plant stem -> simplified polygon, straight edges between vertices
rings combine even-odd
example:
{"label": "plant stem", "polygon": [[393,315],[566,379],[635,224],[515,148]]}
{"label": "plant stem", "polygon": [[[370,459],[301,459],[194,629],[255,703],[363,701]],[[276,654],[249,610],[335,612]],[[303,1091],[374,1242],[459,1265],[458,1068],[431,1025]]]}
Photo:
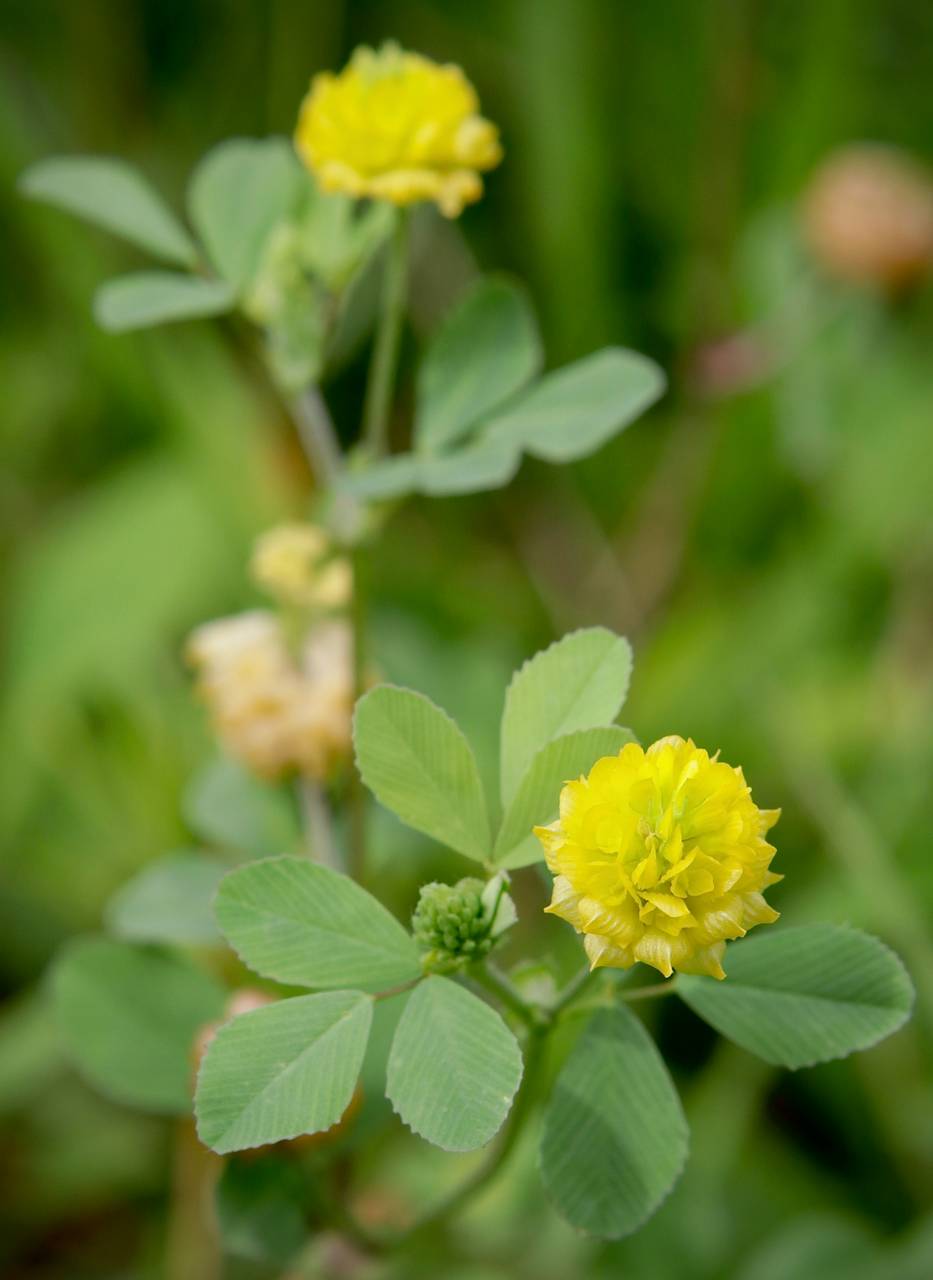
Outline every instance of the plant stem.
{"label": "plant stem", "polygon": [[296,787],[302,819],[306,853],[311,860],[337,870],[343,870],[343,860],[334,837],[329,805],[323,785],[309,778],[303,777],[298,780]]}
{"label": "plant stem", "polygon": [[221,1273],[222,1261],[218,1229],[213,1210],[213,1191],[222,1166],[221,1159],[201,1144],[197,1137],[193,1120],[184,1117],[175,1123],[171,1199],[166,1247],[165,1274],[167,1280],[218,1280]]}
{"label": "plant stem", "polygon": [[398,359],[407,292],[408,260],[408,219],[406,210],[400,209],[397,214],[394,231],[389,247],[385,269],[380,317],[370,367],[365,399],[363,439],[372,458],[381,457],[387,450],[389,413]]}
{"label": "plant stem", "polygon": [[542,1025],[542,1012],[524,1000],[520,992],[508,978],[493,965],[488,963],[475,966],[470,972],[470,976],[491,993],[506,1007],[531,1028],[535,1029]]}
{"label": "plant stem", "polygon": [[342,465],[342,458],[335,430],[329,411],[318,386],[314,383],[299,396],[290,401],[291,412],[305,453],[322,487],[328,489],[332,488]]}
{"label": "plant stem", "polygon": [[597,976],[596,972],[585,965],[558,994],[549,1010],[551,1017],[555,1018],[565,1011]]}
{"label": "plant stem", "polygon": [[[357,545],[352,552],[353,574],[353,591],[351,611],[353,658],[353,697],[355,706],[365,691],[366,683],[368,612],[367,605],[366,551],[364,545]],[[354,764],[350,771],[348,791],[349,847],[349,873],[358,880],[362,880],[365,870],[367,811],[367,795],[359,772]]]}

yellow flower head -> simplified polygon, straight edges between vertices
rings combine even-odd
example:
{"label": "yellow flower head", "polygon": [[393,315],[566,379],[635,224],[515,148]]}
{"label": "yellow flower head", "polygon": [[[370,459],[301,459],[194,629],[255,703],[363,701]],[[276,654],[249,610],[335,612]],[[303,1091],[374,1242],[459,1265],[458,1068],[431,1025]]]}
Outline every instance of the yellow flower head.
{"label": "yellow flower head", "polygon": [[324,530],[312,524],[292,523],[274,527],[262,535],[256,543],[250,565],[251,573],[256,583],[283,604],[301,608],[336,609],[348,605],[352,592],[352,571],[349,561],[344,557],[333,555],[330,539]]}
{"label": "yellow flower head", "polygon": [[561,792],[559,820],[547,827],[535,828],[555,878],[550,912],[562,917],[585,935],[585,949],[592,966],[628,967],[640,960],[669,977],[673,970],[725,977],[721,963],[726,941],[743,936],[753,925],[773,922],[779,915],[765,902],[761,891],[781,878],[768,869],[775,850],[763,837],[780,816],[778,811],[758,809],[741,772],[680,737],[670,736],[646,749],[628,743],[617,756],[600,759],[587,776],[568,783]]}
{"label": "yellow flower head", "polygon": [[457,217],[465,204],[478,200],[483,192],[480,172],[497,166],[502,156],[496,127],[478,114],[479,104],[475,91],[458,66],[441,65],[389,42],[379,50],[358,47],[347,67],[337,75],[326,73],[316,76],[301,108],[295,138],[297,150],[323,190],[384,200],[400,206],[432,199],[447,217]]}

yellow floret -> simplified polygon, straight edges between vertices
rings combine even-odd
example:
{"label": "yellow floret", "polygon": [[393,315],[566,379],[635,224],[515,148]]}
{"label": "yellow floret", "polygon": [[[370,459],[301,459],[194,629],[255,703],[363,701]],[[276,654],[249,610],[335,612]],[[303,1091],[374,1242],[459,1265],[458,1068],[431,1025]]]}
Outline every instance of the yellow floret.
{"label": "yellow floret", "polygon": [[447,217],[454,217],[483,194],[480,173],[498,164],[502,154],[496,127],[478,114],[479,105],[475,90],[457,65],[440,65],[388,42],[378,51],[363,47],[357,49],[347,67],[337,75],[326,73],[316,76],[301,108],[295,136],[296,150],[323,190],[384,200],[399,205],[433,200]]}
{"label": "yellow floret", "polygon": [[345,557],[334,554],[330,538],[324,530],[312,524],[290,523],[276,526],[264,533],[256,542],[250,564],[251,573],[256,583],[283,604],[310,609],[337,609],[347,606],[352,595],[352,567]]}
{"label": "yellow floret", "polygon": [[651,965],[667,977],[675,970],[724,978],[722,960],[726,941],[740,937],[756,924],[773,922],[779,915],[764,900],[761,891],[781,878],[768,869],[776,849],[763,838],[779,817],[778,811],[758,809],[740,769],[729,766],[688,740],[675,736],[659,740],[646,750],[628,743],[617,756],[600,759],[587,776],[568,783],[561,792],[559,820],[536,830],[555,880],[549,912],[562,917],[582,933],[590,966],[628,967],[639,961]]}

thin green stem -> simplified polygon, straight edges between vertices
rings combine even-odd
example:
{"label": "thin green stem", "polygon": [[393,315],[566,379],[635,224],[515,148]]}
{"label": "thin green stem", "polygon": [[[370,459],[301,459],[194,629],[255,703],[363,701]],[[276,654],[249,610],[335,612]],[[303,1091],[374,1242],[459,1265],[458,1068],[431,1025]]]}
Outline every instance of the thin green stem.
{"label": "thin green stem", "polygon": [[551,1017],[555,1018],[561,1014],[576,1001],[577,997],[598,977],[597,972],[585,966],[566,985],[558,994],[554,1002],[549,1009]]}
{"label": "thin green stem", "polygon": [[[351,613],[353,661],[354,706],[365,691],[366,683],[368,614],[367,603],[367,565],[365,547],[358,544],[353,550],[353,591]],[[361,881],[365,872],[367,832],[367,796],[359,771],[352,766],[348,789],[349,847],[349,872],[355,878]]]}
{"label": "thin green stem", "polygon": [[327,797],[322,784],[311,779],[303,777],[298,780],[296,787],[307,855],[311,860],[340,871],[344,870],[343,859],[334,836],[332,820]]}
{"label": "thin green stem", "polygon": [[407,294],[408,260],[408,218],[405,210],[399,210],[389,247],[383,283],[382,304],[366,389],[363,436],[370,455],[374,458],[382,456],[387,450],[389,413],[396,373]]}
{"label": "thin green stem", "polygon": [[541,1012],[525,1000],[516,986],[499,970],[493,964],[487,963],[475,966],[470,972],[470,976],[488,991],[530,1028],[536,1028],[542,1024]]}
{"label": "thin green stem", "polygon": [[332,489],[342,465],[342,457],[334,426],[325,401],[317,385],[311,385],[300,395],[290,401],[291,412],[306,456],[322,488]]}

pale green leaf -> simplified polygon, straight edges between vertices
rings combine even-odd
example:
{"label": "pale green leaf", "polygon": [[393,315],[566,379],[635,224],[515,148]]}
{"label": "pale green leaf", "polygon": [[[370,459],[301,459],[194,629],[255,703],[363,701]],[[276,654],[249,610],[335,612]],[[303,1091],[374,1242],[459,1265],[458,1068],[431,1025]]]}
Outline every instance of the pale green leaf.
{"label": "pale green leaf", "polygon": [[496,1011],[451,979],[433,976],[422,982],[410,995],[396,1031],[387,1065],[387,1095],[397,1113],[415,1133],[447,1151],[468,1151],[489,1142],[504,1122],[523,1073],[522,1056],[517,1041]]}
{"label": "pale green leaf", "polygon": [[659,1207],[678,1177],[687,1155],[688,1131],[678,1096],[660,1054],[640,1021],[622,1006],[595,1012],[558,1076],[546,1109],[540,1147],[540,1166],[545,1188],[558,1210],[571,1224],[599,1237],[616,1238],[632,1233]]}
{"label": "pale green leaf", "polygon": [[302,189],[302,170],[293,149],[284,138],[269,138],[264,140],[234,139],[223,142],[204,157],[192,176],[188,196],[189,213],[193,224],[203,240],[212,264],[237,293],[242,293],[254,279],[261,265],[264,249],[273,230],[293,212]]}
{"label": "pale green leaf", "polygon": [[193,832],[207,842],[250,858],[264,857],[292,851],[298,843],[299,833],[295,811],[281,787],[260,781],[241,765],[225,757],[219,757],[203,768],[187,789],[183,805],[185,819]]}
{"label": "pale green leaf", "polygon": [[679,975],[676,990],[689,1006],[721,1033],[768,1062],[793,1068],[812,1065],[867,1048],[896,1031],[908,1019],[913,1003],[913,985],[898,956],[876,938],[847,927],[820,924],[764,932],[729,948],[726,958],[727,979],[721,981],[697,976]]}
{"label": "pale green leaf", "polygon": [[50,977],[56,1016],[68,1053],[88,1080],[105,1094],[124,1104],[156,1112],[185,1113],[190,1110],[193,1054],[197,1035],[206,1024],[222,1016],[226,993],[213,979],[179,956],[104,938],[82,938],[68,945],[57,958]]}
{"label": "pale green leaf", "polygon": [[450,717],[422,695],[390,685],[381,685],[367,693],[357,704],[354,719],[354,739],[357,763],[364,781],[379,801],[407,824],[475,860],[487,860],[491,844],[486,803],[474,755],[461,731]]}
{"label": "pale green leaf", "polygon": [[327,1130],[341,1118],[352,1098],[366,1047],[372,1015],[372,999],[360,992],[336,991],[287,999],[243,1014],[221,1027],[206,1052],[198,1075],[196,1101],[198,1132],[203,1142],[220,1154]]}
{"label": "pale green leaf", "polygon": [[425,456],[417,460],[416,490],[430,496],[450,496],[496,490],[508,484],[520,466],[521,454],[519,449],[493,442],[479,441],[441,456]]}
{"label": "pale green leaf", "polygon": [[88,156],[51,157],[32,166],[20,178],[19,189],[25,195],[57,206],[107,230],[168,261],[184,266],[195,266],[197,259],[196,248],[184,228],[144,178],[131,166],[118,159]]}
{"label": "pale green leaf", "polygon": [[573,732],[551,741],[535,756],[506,813],[496,841],[493,857],[494,863],[508,869],[518,868],[543,859],[543,848],[531,828],[552,822],[558,813],[560,792],[563,785],[585,773],[603,756],[614,755],[635,738],[629,730],[616,725]]}
{"label": "pale green leaf", "polygon": [[434,456],[403,453],[345,473],[340,482],[343,489],[357,497],[372,500],[391,500],[416,492],[432,496],[450,496],[498,489],[509,483],[516,473],[521,460],[521,454],[518,448],[493,442],[477,441],[447,454]]}
{"label": "pale green leaf", "polygon": [[513,403],[484,424],[483,438],[522,447],[526,452],[548,461],[562,463],[589,455],[642,414],[662,395],[666,383],[662,372],[651,360],[637,353],[619,348],[607,348],[547,375]]}
{"label": "pale green leaf", "polygon": [[352,467],[342,472],[339,478],[339,484],[342,490],[358,498],[369,500],[389,500],[403,497],[417,490],[419,479],[419,460],[412,454],[402,453],[364,466]]}
{"label": "pale green leaf", "polygon": [[225,282],[163,271],[148,271],[115,278],[99,288],[94,298],[93,311],[97,323],[108,332],[124,332],[156,325],[218,315],[230,311],[235,301],[232,290]]}
{"label": "pale green leaf", "polygon": [[229,866],[218,858],[198,852],[179,852],[157,859],[145,867],[121,887],[108,904],[106,911],[106,924],[113,934],[131,941],[174,944],[197,944],[218,942],[220,936],[213,916],[212,901],[218,886]]}
{"label": "pale green leaf", "polygon": [[543,355],[533,311],[524,289],[501,279],[489,278],[480,280],[446,318],[427,349],[418,377],[415,439],[419,449],[443,450],[462,438],[472,425],[524,386],[539,369]]}
{"label": "pale green leaf", "polygon": [[599,626],[569,634],[529,660],[516,672],[507,690],[501,728],[501,785],[503,805],[508,808],[535,755],[554,738],[581,729],[607,725],[615,719],[626,697],[633,659],[628,641]]}
{"label": "pale green leaf", "polygon": [[409,934],[378,901],[348,877],[307,859],[282,857],[258,861],[239,868],[222,881],[215,900],[215,915],[222,931],[244,962],[257,973],[280,982],[320,989],[349,987],[378,991],[412,979],[420,973],[417,949]]}

